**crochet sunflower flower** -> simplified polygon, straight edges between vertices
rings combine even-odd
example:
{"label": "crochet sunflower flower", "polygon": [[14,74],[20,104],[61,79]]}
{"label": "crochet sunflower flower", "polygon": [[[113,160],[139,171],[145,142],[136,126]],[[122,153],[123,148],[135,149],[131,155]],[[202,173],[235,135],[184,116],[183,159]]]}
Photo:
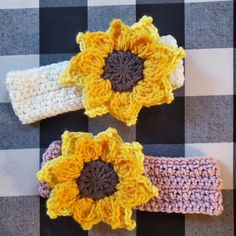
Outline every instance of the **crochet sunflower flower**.
{"label": "crochet sunflower flower", "polygon": [[147,202],[153,197],[158,195],[157,189],[148,178],[143,175],[144,171],[143,161],[142,146],[138,143],[124,143],[115,129],[110,128],[94,137],[91,133],[76,132],[78,133],[65,131],[62,137],[62,155],[55,159],[48,161],[37,174],[37,178],[41,181],[46,182],[52,189],[50,196],[47,202],[47,213],[52,220],[60,216],[71,216],[81,225],[83,229],[88,230],[101,221],[111,225],[112,229],[121,228],[125,228],[131,231],[135,226],[135,222],[132,218],[132,208]]}
{"label": "crochet sunflower flower", "polygon": [[79,33],[77,37],[77,42],[80,46],[81,52],[74,56],[71,60],[67,68],[60,78],[60,83],[67,86],[73,85],[82,88],[83,98],[83,104],[85,108],[85,112],[90,118],[108,113],[129,125],[135,124],[140,110],[143,106],[148,107],[165,103],[169,104],[173,99],[173,89],[177,88],[176,84],[171,83],[171,77],[177,67],[185,56],[185,51],[180,47],[174,46],[163,41],[159,35],[157,29],[152,23],[152,18],[144,16],[136,23],[129,27],[120,20],[116,19],[111,22],[110,27],[106,32],[93,32]]}

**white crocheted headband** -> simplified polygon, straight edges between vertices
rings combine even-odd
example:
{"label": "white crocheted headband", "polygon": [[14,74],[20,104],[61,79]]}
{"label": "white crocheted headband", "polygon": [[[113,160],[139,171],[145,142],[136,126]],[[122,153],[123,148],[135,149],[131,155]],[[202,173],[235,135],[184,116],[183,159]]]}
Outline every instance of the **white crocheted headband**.
{"label": "white crocheted headband", "polygon": [[74,87],[64,87],[59,84],[59,79],[69,62],[65,61],[45,66],[42,66],[38,68],[34,68],[26,70],[8,72],[6,81],[9,94],[12,105],[15,112],[23,124],[28,124],[39,121],[43,119],[67,112],[72,111],[78,110],[83,108],[82,101],[82,97],[81,91]]}
{"label": "white crocheted headband", "polygon": [[173,90],[182,86],[184,82],[184,75],[183,60],[185,53],[181,47],[178,48],[176,40],[170,35],[160,37],[156,28],[152,23],[152,18],[144,16],[139,22],[129,27],[118,19],[112,21],[109,29],[105,32],[93,32],[79,33],[77,38],[81,51],[70,60],[36,68],[25,70],[8,72],[6,82],[13,108],[16,114],[23,124],[29,124],[50,117],[70,111],[74,111],[85,108],[85,114],[91,117],[108,113],[129,125],[135,124],[139,112],[143,106],[147,107],[171,102],[174,98],[173,94]]}

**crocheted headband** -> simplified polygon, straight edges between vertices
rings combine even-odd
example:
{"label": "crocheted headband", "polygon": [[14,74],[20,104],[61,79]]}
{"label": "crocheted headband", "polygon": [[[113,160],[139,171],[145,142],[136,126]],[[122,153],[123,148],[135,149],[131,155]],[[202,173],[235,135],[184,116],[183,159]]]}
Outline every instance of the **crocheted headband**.
{"label": "crocheted headband", "polygon": [[39,191],[41,196],[47,198],[47,213],[52,220],[60,216],[71,216],[80,223],[83,229],[88,230],[101,221],[111,225],[112,229],[121,228],[132,230],[135,226],[135,222],[132,218],[132,209],[156,212],[179,213],[198,213],[212,215],[219,215],[223,211],[222,200],[222,181],[220,177],[220,170],[212,157],[183,158],[172,158],[145,156],[142,152],[142,147],[138,142],[124,143],[115,129],[110,128],[94,137],[91,133],[73,132],[63,132],[62,141],[54,141],[45,152],[43,156],[42,168],[37,175],[40,185]]}
{"label": "crocheted headband", "polygon": [[74,56],[69,62],[67,61],[22,71],[15,71],[8,73],[6,81],[14,111],[24,125],[66,112],[78,110],[84,107],[85,113],[90,117],[94,117],[98,115],[102,115],[109,112],[116,118],[124,122],[128,125],[132,125],[136,123],[138,114],[143,105],[148,107],[165,103],[170,104],[174,98],[173,90],[182,86],[184,81],[183,59],[185,56],[185,51],[180,47],[178,48],[176,40],[171,35],[160,37],[157,29],[152,23],[152,18],[145,16],[136,23],[129,27],[120,20],[116,19],[111,22],[109,29],[105,32],[93,32],[79,33],[77,37],[77,42],[80,46],[81,52]]}

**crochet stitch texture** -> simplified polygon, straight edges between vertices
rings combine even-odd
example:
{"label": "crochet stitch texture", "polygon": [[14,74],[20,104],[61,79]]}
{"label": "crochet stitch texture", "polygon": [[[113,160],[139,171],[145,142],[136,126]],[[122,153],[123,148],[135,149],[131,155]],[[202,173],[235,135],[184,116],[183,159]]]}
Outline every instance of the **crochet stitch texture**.
{"label": "crochet stitch texture", "polygon": [[6,82],[13,108],[16,114],[19,118],[23,124],[27,124],[31,123],[53,116],[66,112],[78,110],[83,108],[81,94],[79,90],[73,87],[63,87],[59,84],[58,79],[61,74],[65,69],[68,63],[67,61],[62,62],[40,67],[22,71],[14,71],[8,73]]}
{"label": "crochet stitch texture", "polygon": [[[50,117],[70,111],[75,111],[83,108],[82,99],[82,91],[72,86],[64,87],[59,84],[59,78],[69,64],[68,60],[63,62],[55,63],[50,65],[24,70],[12,71],[7,74],[6,84],[8,89],[13,108],[16,114],[23,124],[29,124]],[[181,87],[184,82],[184,73],[183,60],[181,60],[170,77],[170,82],[173,89]],[[169,35],[160,37],[160,41],[165,44],[168,44],[172,47],[177,48],[177,42],[172,36]]]}
{"label": "crochet stitch texture", "polygon": [[80,190],[80,193],[81,197],[89,197],[95,200],[98,200],[105,197],[105,196],[109,196],[116,192],[116,187],[119,182],[118,177],[114,169],[114,166],[110,163],[105,162],[99,159],[85,164],[80,176],[76,181]]}
{"label": "crochet stitch texture", "polygon": [[[60,216],[71,216],[80,224],[83,229],[88,230],[101,221],[111,225],[112,229],[121,228],[125,228],[131,230],[136,226],[135,222],[132,218],[132,209],[137,206],[145,203],[153,197],[159,195],[156,187],[152,185],[150,180],[143,175],[144,171],[142,148],[140,144],[136,143],[124,143],[115,129],[110,128],[94,137],[91,133],[71,132],[66,131],[62,136],[61,153],[60,157],[54,158],[48,154],[44,155],[44,165],[37,175],[38,179],[49,186],[51,190],[47,204],[47,213],[52,220]],[[59,154],[60,142],[54,142],[55,147],[48,151],[56,157],[55,153]],[[88,181],[86,177],[91,172],[91,168],[96,168],[95,180]],[[107,174],[104,170],[112,172],[110,175],[112,183],[115,179],[115,184],[113,189],[106,185],[109,182]],[[118,181],[114,175],[118,175]],[[78,180],[82,177],[82,181]]]}
{"label": "crochet stitch texture", "polygon": [[145,156],[144,162],[145,170],[145,174],[152,182],[156,186],[158,186],[160,196],[158,199],[154,197],[147,203],[136,209],[154,212],[181,213],[185,214],[188,213],[198,213],[212,215],[220,215],[223,211],[221,190],[223,185],[220,176],[220,170],[214,159],[210,157],[172,158],[160,157]]}
{"label": "crochet stitch texture", "polygon": [[123,92],[132,91],[133,88],[138,82],[139,81],[143,79],[143,59],[133,54],[133,53],[129,51],[123,52],[125,51],[116,51],[112,53],[105,59],[105,63],[104,72],[101,76],[102,76],[102,78],[110,80],[112,88],[113,91],[118,92]]}
{"label": "crochet stitch texture", "polygon": [[[220,170],[214,159],[210,157],[172,158],[160,157],[144,156],[144,162],[145,174],[159,190],[159,198],[154,197],[143,205],[136,207],[136,209],[144,211],[156,212],[179,213],[198,213],[210,215],[219,215],[223,212],[222,199],[222,195],[221,191],[223,186],[220,176]],[[61,147],[59,141],[51,142],[51,144],[43,155],[43,161],[42,165],[49,160],[57,157],[56,153],[60,153]],[[49,198],[51,189],[45,182],[39,182],[40,186],[39,192],[42,197]]]}
{"label": "crochet stitch texture", "polygon": [[[60,81],[64,85],[75,86],[82,89],[83,97],[83,104],[85,108],[85,113],[91,118],[108,113],[130,126],[135,124],[140,110],[144,106],[149,107],[154,105],[167,104],[171,103],[174,97],[172,90],[179,86],[170,82],[172,74],[185,56],[185,51],[180,47],[175,47],[168,43],[163,43],[157,29],[152,23],[152,18],[145,16],[136,23],[129,27],[120,20],[116,19],[111,22],[110,27],[106,32],[94,32],[78,33],[77,40],[80,46],[81,52],[72,58],[68,66],[62,75]],[[107,72],[107,61],[111,67],[111,64],[108,59],[118,52],[124,52],[122,56],[112,62],[117,77],[114,79],[114,72],[109,71],[109,76]],[[142,76],[140,78],[140,69],[135,63],[131,62],[136,56],[143,60]],[[139,69],[136,71],[127,68],[127,63]],[[136,74],[136,79],[130,82],[131,73]],[[120,86],[113,86],[116,79]],[[129,58],[130,62],[127,62],[127,57],[128,53],[130,54]],[[128,70],[127,75],[124,75],[123,70]]]}

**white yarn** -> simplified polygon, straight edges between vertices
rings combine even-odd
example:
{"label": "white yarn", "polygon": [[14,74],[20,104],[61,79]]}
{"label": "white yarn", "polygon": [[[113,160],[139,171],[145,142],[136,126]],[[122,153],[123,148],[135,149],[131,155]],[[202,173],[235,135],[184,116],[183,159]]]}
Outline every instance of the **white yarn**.
{"label": "white yarn", "polygon": [[[59,84],[58,80],[70,61],[62,61],[64,62],[55,63],[50,65],[19,71],[8,72],[6,82],[13,108],[16,114],[23,124],[29,124],[50,117],[67,112],[79,110],[83,108],[82,99],[82,91],[75,87],[64,87]],[[173,89],[181,87],[184,82],[184,72],[183,61],[182,59],[170,78]],[[176,40],[171,35],[161,36],[161,41],[171,45],[176,48],[177,44]]]}
{"label": "white yarn", "polygon": [[71,111],[75,111],[83,108],[82,102],[81,91],[74,87],[63,87],[58,83],[58,79],[60,75],[65,69],[69,62],[67,61],[62,62],[36,68],[26,70],[9,72],[7,76],[6,82],[13,108],[16,114],[19,118],[23,124],[28,124],[50,117],[67,112]]}
{"label": "white yarn", "polygon": [[[173,74],[171,75],[170,80],[171,84],[174,90],[175,89],[182,87],[184,83],[185,79],[184,75],[184,71],[183,60],[180,60],[180,61],[175,70]],[[177,48],[178,47],[176,39],[171,35],[168,35],[160,37],[162,43],[168,44],[175,48]]]}

